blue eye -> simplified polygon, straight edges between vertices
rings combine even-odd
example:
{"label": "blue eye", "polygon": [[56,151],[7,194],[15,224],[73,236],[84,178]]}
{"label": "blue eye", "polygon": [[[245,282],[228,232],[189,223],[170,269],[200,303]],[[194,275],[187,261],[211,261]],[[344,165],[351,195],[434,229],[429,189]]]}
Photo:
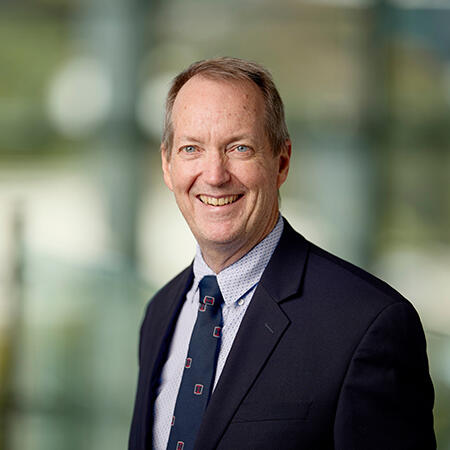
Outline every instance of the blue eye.
{"label": "blue eye", "polygon": [[192,153],[196,151],[196,148],[194,146],[190,145],[183,147],[183,151],[187,153]]}
{"label": "blue eye", "polygon": [[239,152],[245,152],[249,150],[249,147],[245,145],[240,145],[236,147],[236,150]]}

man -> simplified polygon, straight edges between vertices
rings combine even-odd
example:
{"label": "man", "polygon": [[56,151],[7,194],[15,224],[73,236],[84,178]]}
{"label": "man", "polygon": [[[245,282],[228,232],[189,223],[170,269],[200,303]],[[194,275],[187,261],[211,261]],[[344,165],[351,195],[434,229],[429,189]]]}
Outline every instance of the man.
{"label": "man", "polygon": [[287,177],[292,147],[284,120],[283,104],[268,72],[259,65],[230,57],[198,62],[176,77],[168,94],[162,156],[164,178],[199,245],[193,264],[162,288],[150,302],[141,329],[139,356],[140,371],[129,444],[129,449],[209,449],[402,450],[426,450],[435,448],[432,413],[433,389],[429,375],[423,331],[417,314],[409,302],[382,281],[316,247],[297,234],[278,213],[278,190]]}

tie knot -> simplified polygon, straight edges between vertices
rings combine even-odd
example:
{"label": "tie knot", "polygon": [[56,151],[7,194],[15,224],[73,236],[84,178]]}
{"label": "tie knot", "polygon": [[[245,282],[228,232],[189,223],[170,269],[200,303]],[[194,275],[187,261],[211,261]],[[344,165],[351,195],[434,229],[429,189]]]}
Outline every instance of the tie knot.
{"label": "tie knot", "polygon": [[199,284],[200,294],[199,300],[201,304],[212,306],[220,306],[223,301],[223,298],[218,285],[216,276],[210,275],[202,278]]}

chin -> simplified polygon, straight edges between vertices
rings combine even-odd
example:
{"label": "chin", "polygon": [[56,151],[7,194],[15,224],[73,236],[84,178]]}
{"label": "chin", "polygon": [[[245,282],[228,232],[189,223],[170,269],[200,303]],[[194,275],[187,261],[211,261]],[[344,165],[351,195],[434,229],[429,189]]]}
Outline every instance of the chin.
{"label": "chin", "polygon": [[239,230],[234,229],[232,230],[228,229],[224,229],[218,228],[220,229],[208,230],[204,230],[198,234],[198,243],[203,242],[211,244],[224,245],[230,244],[236,241],[240,235]]}

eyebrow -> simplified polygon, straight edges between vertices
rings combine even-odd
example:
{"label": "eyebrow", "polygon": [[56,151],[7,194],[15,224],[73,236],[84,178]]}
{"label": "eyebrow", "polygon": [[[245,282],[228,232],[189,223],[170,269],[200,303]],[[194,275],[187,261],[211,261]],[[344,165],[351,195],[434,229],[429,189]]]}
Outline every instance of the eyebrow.
{"label": "eyebrow", "polygon": [[182,136],[178,139],[183,142],[185,142],[184,141],[196,143],[201,143],[201,141],[197,140],[198,139],[190,136]]}
{"label": "eyebrow", "polygon": [[[233,135],[229,138],[227,140],[227,145],[241,140],[245,140],[247,139],[252,140],[252,139],[251,135],[247,134],[243,134]],[[181,136],[177,139],[182,142],[190,142],[198,144],[203,144],[203,142],[192,136],[191,136],[185,135],[187,136]]]}
{"label": "eyebrow", "polygon": [[233,136],[229,139],[229,141],[230,143],[242,140],[246,140],[247,139],[251,140],[251,136],[247,134],[241,134]]}

